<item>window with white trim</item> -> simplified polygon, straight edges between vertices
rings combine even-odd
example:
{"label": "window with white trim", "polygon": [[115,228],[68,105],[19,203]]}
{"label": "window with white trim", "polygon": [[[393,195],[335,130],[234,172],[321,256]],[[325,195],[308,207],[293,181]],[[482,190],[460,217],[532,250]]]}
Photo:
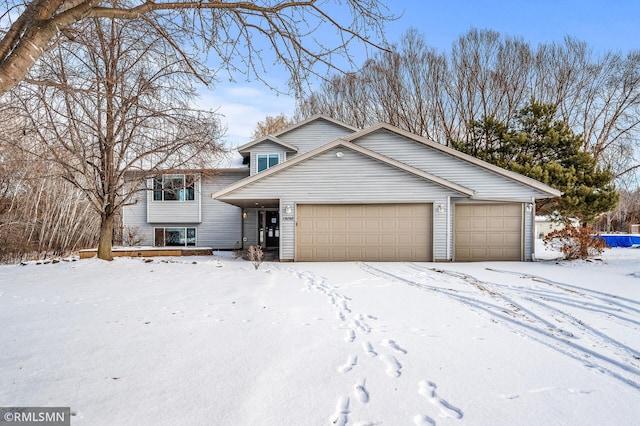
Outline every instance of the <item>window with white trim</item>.
{"label": "window with white trim", "polygon": [[276,165],[279,164],[279,154],[257,154],[257,172],[260,172]]}
{"label": "window with white trim", "polygon": [[196,175],[188,174],[166,174],[154,179],[153,188],[153,201],[191,201],[195,200],[195,185]]}
{"label": "window with white trim", "polygon": [[196,228],[180,227],[159,227],[154,229],[154,244],[156,247],[175,246],[181,246],[185,247],[190,246],[196,246]]}

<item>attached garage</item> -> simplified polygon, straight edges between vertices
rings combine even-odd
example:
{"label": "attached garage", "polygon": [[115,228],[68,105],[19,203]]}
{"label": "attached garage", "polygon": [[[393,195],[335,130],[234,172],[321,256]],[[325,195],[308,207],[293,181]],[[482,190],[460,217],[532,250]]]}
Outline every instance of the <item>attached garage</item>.
{"label": "attached garage", "polygon": [[433,204],[418,204],[307,204],[298,205],[296,211],[297,222],[296,229],[296,261],[432,261],[433,257]]}
{"label": "attached garage", "polygon": [[454,238],[455,261],[520,261],[523,257],[523,247],[522,243],[523,229],[523,205],[519,203],[502,203],[498,204],[456,204],[454,212],[455,217],[454,226]]}

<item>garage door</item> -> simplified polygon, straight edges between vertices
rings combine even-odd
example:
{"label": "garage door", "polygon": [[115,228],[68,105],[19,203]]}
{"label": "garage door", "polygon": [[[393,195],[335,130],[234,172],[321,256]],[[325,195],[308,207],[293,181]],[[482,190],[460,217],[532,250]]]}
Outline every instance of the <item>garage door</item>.
{"label": "garage door", "polygon": [[296,247],[296,260],[301,261],[432,261],[432,204],[395,204],[393,205],[297,205]]}
{"label": "garage door", "polygon": [[456,204],[455,209],[455,261],[522,260],[522,204],[498,204],[464,205]]}

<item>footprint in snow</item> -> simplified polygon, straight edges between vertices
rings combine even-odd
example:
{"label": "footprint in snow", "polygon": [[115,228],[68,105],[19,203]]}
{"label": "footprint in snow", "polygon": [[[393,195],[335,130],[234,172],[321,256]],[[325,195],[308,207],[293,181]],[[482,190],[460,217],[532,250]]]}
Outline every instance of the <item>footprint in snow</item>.
{"label": "footprint in snow", "polygon": [[372,345],[369,341],[367,341],[362,343],[364,351],[370,356],[372,357],[376,357],[378,355],[375,351]]}
{"label": "footprint in snow", "polygon": [[336,411],[330,419],[331,424],[339,426],[344,426],[348,423],[349,407],[349,397],[339,397],[336,407]]}
{"label": "footprint in snow", "polygon": [[353,342],[354,341],[356,337],[355,330],[351,329],[346,330],[345,341],[349,342]]}
{"label": "footprint in snow", "polygon": [[369,402],[369,394],[365,386],[365,379],[362,379],[361,382],[357,383],[354,386],[354,391],[355,395],[359,402],[365,404]]}
{"label": "footprint in snow", "polygon": [[431,381],[419,381],[419,386],[418,393],[425,398],[432,404],[440,409],[440,417],[447,418],[460,419],[464,416],[462,411],[437,395],[436,391],[437,385]]}
{"label": "footprint in snow", "polygon": [[398,345],[394,340],[386,339],[382,341],[382,345],[389,347],[395,350],[404,354],[408,354],[408,351]]}
{"label": "footprint in snow", "polygon": [[390,355],[384,355],[384,354],[380,356],[380,360],[386,364],[386,373],[391,377],[399,377],[401,374],[402,365],[398,362],[396,358]]}
{"label": "footprint in snow", "polygon": [[434,426],[437,424],[436,423],[433,419],[428,416],[424,415],[415,415],[413,419],[416,426]]}
{"label": "footprint in snow", "polygon": [[355,355],[350,355],[346,363],[342,366],[338,368],[338,371],[342,373],[346,373],[352,370],[353,367],[357,365],[357,356]]}

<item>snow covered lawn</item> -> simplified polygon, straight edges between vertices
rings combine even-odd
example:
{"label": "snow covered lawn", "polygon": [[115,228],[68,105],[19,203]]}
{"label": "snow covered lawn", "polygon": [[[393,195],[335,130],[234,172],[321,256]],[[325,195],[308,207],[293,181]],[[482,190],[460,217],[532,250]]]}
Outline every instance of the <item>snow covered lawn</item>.
{"label": "snow covered lawn", "polygon": [[223,252],[211,257],[153,259],[118,258],[109,263],[94,259],[54,264],[0,266],[0,406],[71,406],[73,425],[535,425],[638,425],[640,401],[640,249],[612,249],[598,262],[564,262],[448,264],[436,263],[265,263],[258,269]]}

